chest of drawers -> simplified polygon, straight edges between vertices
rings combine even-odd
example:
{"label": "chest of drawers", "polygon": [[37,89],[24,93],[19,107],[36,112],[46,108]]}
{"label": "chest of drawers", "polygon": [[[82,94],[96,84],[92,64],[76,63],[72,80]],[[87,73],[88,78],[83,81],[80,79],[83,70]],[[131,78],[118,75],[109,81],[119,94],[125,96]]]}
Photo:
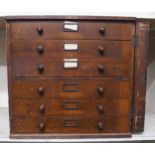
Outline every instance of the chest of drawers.
{"label": "chest of drawers", "polygon": [[135,132],[142,132],[144,127],[146,75],[146,70],[148,47],[148,33],[149,27],[148,23],[133,18],[111,17],[58,16],[31,16],[27,17],[23,16],[19,17],[7,17],[7,40],[8,62],[9,98],[10,126],[10,138],[36,138],[40,137],[44,138],[83,137],[126,137]]}

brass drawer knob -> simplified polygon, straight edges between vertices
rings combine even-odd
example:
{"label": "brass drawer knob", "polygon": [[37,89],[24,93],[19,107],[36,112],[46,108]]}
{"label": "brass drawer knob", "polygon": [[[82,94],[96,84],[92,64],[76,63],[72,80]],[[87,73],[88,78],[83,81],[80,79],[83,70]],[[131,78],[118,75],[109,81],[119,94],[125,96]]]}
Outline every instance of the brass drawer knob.
{"label": "brass drawer knob", "polygon": [[37,67],[38,70],[41,74],[44,70],[44,65],[42,64],[38,64]]}
{"label": "brass drawer knob", "polygon": [[102,130],[104,127],[103,123],[102,122],[98,122],[98,129]]}
{"label": "brass drawer knob", "polygon": [[103,27],[102,26],[99,30],[100,34],[103,35],[105,34],[105,28]]}
{"label": "brass drawer knob", "polygon": [[45,94],[44,93],[44,88],[43,87],[39,87],[38,89],[38,93],[41,95]]}
{"label": "brass drawer knob", "polygon": [[99,64],[98,67],[99,72],[103,73],[104,71],[104,66],[101,64]]}
{"label": "brass drawer knob", "polygon": [[42,35],[43,33],[43,28],[41,27],[37,27],[37,31],[39,35]]}
{"label": "brass drawer knob", "polygon": [[97,105],[97,108],[100,113],[103,113],[104,111],[103,105]]}
{"label": "brass drawer knob", "polygon": [[40,130],[44,130],[45,129],[45,125],[42,121],[39,126]]}
{"label": "brass drawer knob", "polygon": [[98,49],[100,54],[103,55],[105,50],[104,47],[100,46]]}
{"label": "brass drawer knob", "polygon": [[44,50],[43,46],[39,45],[37,48],[38,53],[41,54],[45,51]]}
{"label": "brass drawer knob", "polygon": [[103,95],[104,91],[104,88],[102,87],[98,87],[98,93],[101,95]]}
{"label": "brass drawer knob", "polygon": [[40,105],[40,108],[39,109],[41,113],[44,113],[45,109],[45,106],[44,105]]}

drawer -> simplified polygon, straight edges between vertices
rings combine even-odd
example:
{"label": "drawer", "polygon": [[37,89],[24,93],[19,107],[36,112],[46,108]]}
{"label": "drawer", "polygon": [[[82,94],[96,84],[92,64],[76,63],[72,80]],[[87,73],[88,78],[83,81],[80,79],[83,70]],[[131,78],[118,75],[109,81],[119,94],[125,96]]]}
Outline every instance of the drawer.
{"label": "drawer", "polygon": [[13,76],[20,77],[40,77],[38,78],[45,77],[130,77],[131,71],[130,73],[131,67],[131,60],[130,62],[126,61],[108,61],[104,59],[81,59],[73,58],[75,59],[70,59],[66,58],[68,59],[17,59],[13,60],[13,67],[12,65],[13,71]]}
{"label": "drawer", "polygon": [[81,117],[77,116],[63,117],[48,117],[40,119],[32,117],[26,116],[13,116],[11,129],[11,133],[18,134],[23,134],[36,133],[34,134],[40,133],[44,134],[45,133],[51,133],[49,134],[56,133],[69,133],[67,134],[76,133],[128,133],[130,129],[130,119],[128,116],[120,117],[105,117],[101,118],[95,117]]}
{"label": "drawer", "polygon": [[37,39],[99,39],[120,40],[131,40],[132,36],[133,35],[135,30],[135,26],[134,23],[116,22],[93,22],[77,21],[72,24],[72,23],[68,24],[64,21],[31,21],[33,22],[25,21],[20,21],[18,22],[14,22],[10,23],[11,27],[11,38],[14,39],[25,39],[30,40]]}
{"label": "drawer", "polygon": [[18,58],[75,58],[73,57],[80,58],[98,58],[115,59],[119,59],[130,60],[132,55],[133,55],[134,49],[133,47],[132,49],[131,42],[129,41],[120,41],[92,40],[54,40],[48,41],[50,40],[42,41],[43,40],[39,41],[39,40],[35,41],[27,40],[13,40],[11,43],[11,54],[13,58],[13,59]]}
{"label": "drawer", "polygon": [[59,97],[62,98],[112,98],[130,98],[130,81],[126,80],[125,81],[117,79],[75,79],[77,80],[69,79],[62,79],[56,78],[58,79],[48,80],[49,79],[41,80],[23,80],[14,80],[12,84],[12,90],[13,98],[47,98]]}
{"label": "drawer", "polygon": [[55,98],[51,99],[21,99],[17,98],[19,99],[13,99],[12,104],[12,111],[14,115],[21,115],[26,116],[26,115],[34,117],[39,116],[55,116],[53,115],[60,116],[73,116],[77,115],[82,116],[105,116],[103,117],[112,116],[124,116],[129,115],[130,104],[130,100],[128,99],[78,99],[67,99],[69,98],[59,99]]}

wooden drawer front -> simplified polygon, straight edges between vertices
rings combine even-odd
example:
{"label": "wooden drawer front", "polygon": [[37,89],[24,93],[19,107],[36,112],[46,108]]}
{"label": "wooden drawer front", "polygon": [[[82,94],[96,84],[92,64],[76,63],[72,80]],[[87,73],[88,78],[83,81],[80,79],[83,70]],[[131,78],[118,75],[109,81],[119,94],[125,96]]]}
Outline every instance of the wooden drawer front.
{"label": "wooden drawer front", "polygon": [[16,98],[16,97],[21,98],[42,98],[46,97],[50,98],[54,97],[58,97],[65,98],[63,97],[70,98],[88,98],[92,97],[109,98],[129,98],[130,94],[130,82],[128,81],[123,81],[115,79],[107,80],[99,79],[101,80],[81,79],[74,80],[70,79],[63,80],[59,79],[55,79],[57,80],[38,80],[40,81],[32,80],[17,80],[12,83],[12,89],[13,97]]}
{"label": "wooden drawer front", "polygon": [[73,68],[72,67],[66,68],[64,67],[65,63],[71,64],[70,63],[69,61],[65,61],[65,59],[54,60],[52,59],[17,59],[13,61],[13,75],[19,77],[117,77],[130,77],[131,62],[121,61],[112,61],[100,60],[88,59],[90,60],[76,59],[78,60],[73,63],[76,63],[77,67]]}
{"label": "wooden drawer front", "polygon": [[[115,59],[119,59],[130,60],[133,52],[133,49],[130,41],[112,41],[88,40],[62,40],[44,41],[18,40],[13,40],[11,44],[11,54],[14,59],[17,58],[75,58],[73,57],[80,58],[80,57],[87,58],[98,58]],[[68,45],[73,46],[70,49],[63,46],[70,46]],[[77,46],[77,48],[74,47]]]}
{"label": "wooden drawer front", "polygon": [[112,116],[100,118],[96,117],[80,117],[76,116],[64,117],[47,117],[43,119],[39,119],[27,116],[19,116],[15,117],[15,115],[12,120],[11,133],[23,134],[34,133],[61,133],[110,133],[128,133],[130,130],[130,120],[128,116],[118,117],[112,117]]}
{"label": "wooden drawer front", "polygon": [[131,40],[132,36],[134,33],[134,27],[135,27],[133,23],[128,23],[118,22],[120,23],[114,22],[87,22],[77,21],[78,25],[78,31],[75,32],[64,30],[64,22],[62,21],[44,21],[46,22],[39,21],[33,22],[29,22],[23,21],[25,22],[12,22],[11,25],[11,37],[14,39],[25,39],[29,40],[38,39],[101,39],[120,40]]}
{"label": "wooden drawer front", "polygon": [[75,116],[73,115],[90,116],[117,116],[122,116],[129,115],[130,104],[130,100],[128,99],[69,99],[66,98],[62,99],[13,99],[12,110],[13,114],[16,115],[26,115],[34,117],[36,116],[53,115],[61,116],[66,115],[70,115]]}

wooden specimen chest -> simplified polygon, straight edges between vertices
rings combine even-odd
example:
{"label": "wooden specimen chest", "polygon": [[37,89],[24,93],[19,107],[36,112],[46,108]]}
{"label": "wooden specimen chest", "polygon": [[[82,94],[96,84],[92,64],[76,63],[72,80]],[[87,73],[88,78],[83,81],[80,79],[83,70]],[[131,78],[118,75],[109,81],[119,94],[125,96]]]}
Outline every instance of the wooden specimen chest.
{"label": "wooden specimen chest", "polygon": [[9,98],[10,124],[10,137],[15,138],[36,138],[40,137],[45,138],[60,137],[58,138],[69,137],[127,137],[136,132],[142,132],[144,127],[145,100],[146,86],[146,72],[148,45],[149,24],[141,20],[135,18],[115,17],[55,16],[17,16],[15,17],[7,17],[7,40],[8,62]]}

